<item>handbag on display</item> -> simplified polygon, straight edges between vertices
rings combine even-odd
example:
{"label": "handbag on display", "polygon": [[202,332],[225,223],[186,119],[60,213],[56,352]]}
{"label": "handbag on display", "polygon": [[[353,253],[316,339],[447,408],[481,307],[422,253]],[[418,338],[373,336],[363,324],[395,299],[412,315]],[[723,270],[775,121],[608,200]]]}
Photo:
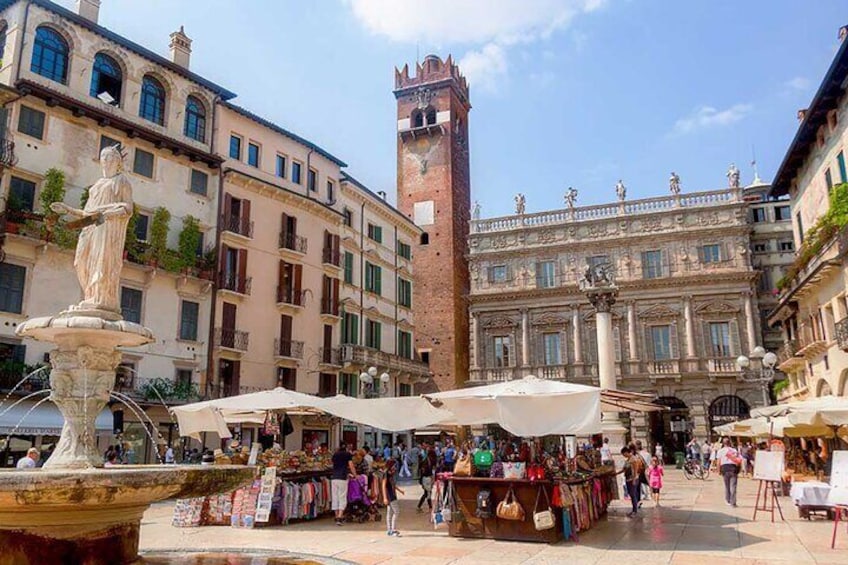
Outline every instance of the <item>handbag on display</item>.
{"label": "handbag on display", "polygon": [[473,475],[473,466],[471,458],[468,454],[463,454],[454,465],[453,475],[459,477],[469,477]]}
{"label": "handbag on display", "polygon": [[521,463],[508,462],[503,464],[504,474],[504,479],[510,479],[521,480],[526,478],[526,468],[525,463],[521,462]]}
{"label": "handbag on display", "polygon": [[448,482],[445,492],[441,507],[443,507],[441,511],[444,522],[451,523],[453,515],[452,508],[452,483]]}
{"label": "handbag on display", "polygon": [[532,481],[541,480],[545,480],[546,476],[544,465],[534,464],[529,466],[527,473],[527,478]]}
{"label": "handbag on display", "polygon": [[492,478],[504,478],[504,468],[502,462],[495,462],[491,465],[489,476]]}
{"label": "handbag on display", "polygon": [[496,513],[497,517],[505,520],[518,521],[525,521],[525,511],[516,498],[512,487],[511,486],[505,497],[497,506]]}
{"label": "handbag on display", "polygon": [[478,492],[476,500],[476,506],[475,515],[477,518],[484,519],[492,518],[493,514],[492,513],[493,499],[491,490],[487,488],[481,488]]}
{"label": "handbag on display", "polygon": [[[555,526],[555,518],[550,503],[547,491],[543,486],[540,486],[538,491],[534,508],[533,517],[534,526],[537,531],[541,531],[554,528]],[[540,497],[543,491],[547,505],[547,509],[540,511],[538,509]]]}

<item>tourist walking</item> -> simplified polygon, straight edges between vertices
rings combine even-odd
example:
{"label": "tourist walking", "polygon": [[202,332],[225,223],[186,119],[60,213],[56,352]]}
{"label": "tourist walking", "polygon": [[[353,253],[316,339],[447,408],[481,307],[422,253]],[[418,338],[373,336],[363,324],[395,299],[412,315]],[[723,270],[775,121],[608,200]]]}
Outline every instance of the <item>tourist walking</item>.
{"label": "tourist walking", "polygon": [[404,443],[399,446],[401,466],[399,474],[399,478],[412,478],[413,476],[410,469],[410,451],[406,447]]}
{"label": "tourist walking", "polygon": [[399,503],[397,499],[397,493],[406,494],[397,484],[397,467],[394,460],[390,459],[387,463],[386,472],[382,482],[383,498],[386,502],[386,513],[387,535],[392,536],[399,537],[400,533],[397,529],[397,519],[399,515]]}
{"label": "tourist walking", "polygon": [[332,456],[332,462],[333,468],[331,478],[331,506],[335,514],[336,525],[342,526],[343,522],[343,515],[347,505],[348,487],[348,480],[351,476],[355,476],[356,472],[352,460],[352,455],[349,451],[346,444],[342,443],[339,448]]}
{"label": "tourist walking", "polygon": [[620,452],[625,459],[624,470],[625,484],[631,501],[632,511],[626,515],[629,517],[633,517],[637,515],[640,500],[641,488],[641,482],[640,478],[645,469],[643,460],[637,453],[633,453],[629,447],[623,447]]}
{"label": "tourist walking", "polygon": [[749,470],[748,465],[750,450],[750,445],[740,441],[739,445],[738,452],[741,459],[741,470],[743,477],[747,476]]}
{"label": "tourist walking", "polygon": [[730,439],[726,438],[723,441],[723,446],[718,452],[715,457],[719,465],[719,469],[724,481],[725,489],[725,499],[727,504],[734,507],[736,506],[736,496],[739,467],[743,461],[736,449],[732,447]]}
{"label": "tourist walking", "polygon": [[418,479],[419,475],[419,468],[423,454],[421,449],[418,444],[413,443],[413,445],[409,451],[409,467],[412,479]]}
{"label": "tourist walking", "polygon": [[[641,458],[644,464],[643,470],[647,469],[651,462],[651,456],[647,450],[643,448],[642,440],[637,440],[635,443],[635,451]],[[640,477],[641,491],[640,506],[643,500],[649,499],[649,483],[646,476]]]}
{"label": "tourist walking", "polygon": [[705,440],[701,446],[701,454],[703,467],[706,471],[710,468],[710,464],[712,449],[709,441]]}
{"label": "tourist walking", "polygon": [[657,456],[654,456],[649,467],[647,472],[649,484],[651,489],[652,497],[655,503],[656,507],[660,507],[660,495],[663,484],[664,469],[660,460]]}
{"label": "tourist walking", "polygon": [[419,499],[416,509],[420,512],[425,501],[426,501],[430,510],[432,510],[432,498],[431,500],[433,481],[437,464],[437,457],[434,450],[429,450],[426,455],[419,468],[420,472],[419,483],[422,487],[423,493]]}
{"label": "tourist walking", "polygon": [[445,472],[453,472],[454,466],[455,464],[457,451],[452,441],[453,440],[448,440],[448,444],[446,449],[444,451],[444,468]]}
{"label": "tourist walking", "polygon": [[31,469],[36,468],[38,462],[40,457],[40,453],[38,449],[34,447],[29,448],[26,455],[18,460],[16,466],[17,469]]}

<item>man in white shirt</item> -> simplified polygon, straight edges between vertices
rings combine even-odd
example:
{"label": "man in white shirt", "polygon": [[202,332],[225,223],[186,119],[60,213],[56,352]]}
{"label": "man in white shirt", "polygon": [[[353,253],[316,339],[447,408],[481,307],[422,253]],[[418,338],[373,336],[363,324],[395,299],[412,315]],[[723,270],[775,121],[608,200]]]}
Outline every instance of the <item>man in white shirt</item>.
{"label": "man in white shirt", "polygon": [[164,458],[165,464],[175,464],[175,457],[173,449],[170,444],[168,445],[165,452]]}
{"label": "man in white shirt", "polygon": [[613,460],[611,450],[609,446],[609,438],[604,438],[603,443],[600,449],[601,458],[602,464],[607,465],[613,465]]}
{"label": "man in white shirt", "polygon": [[739,466],[741,459],[737,450],[731,446],[730,438],[723,439],[723,447],[716,453],[715,457],[725,484],[725,499],[727,504],[736,508],[736,495]]}
{"label": "man in white shirt", "polygon": [[16,467],[18,469],[31,469],[35,468],[40,456],[39,450],[33,447],[27,451],[27,455],[18,460]]}

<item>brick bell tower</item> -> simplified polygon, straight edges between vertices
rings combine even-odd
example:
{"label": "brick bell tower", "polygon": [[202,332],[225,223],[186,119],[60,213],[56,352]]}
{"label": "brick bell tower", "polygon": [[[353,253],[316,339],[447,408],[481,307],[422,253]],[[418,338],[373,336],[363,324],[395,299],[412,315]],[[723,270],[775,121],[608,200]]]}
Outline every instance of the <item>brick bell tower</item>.
{"label": "brick bell tower", "polygon": [[468,114],[471,109],[468,84],[450,55],[444,62],[437,55],[428,55],[421,64],[416,64],[415,75],[410,78],[408,64],[401,70],[395,69],[395,96],[397,100],[397,200],[399,209],[425,232],[413,248],[413,300],[416,350],[429,361],[436,389],[447,390],[463,386],[469,376],[469,326],[467,300],[469,289],[469,271],[466,251],[470,216],[470,177],[468,135]]}

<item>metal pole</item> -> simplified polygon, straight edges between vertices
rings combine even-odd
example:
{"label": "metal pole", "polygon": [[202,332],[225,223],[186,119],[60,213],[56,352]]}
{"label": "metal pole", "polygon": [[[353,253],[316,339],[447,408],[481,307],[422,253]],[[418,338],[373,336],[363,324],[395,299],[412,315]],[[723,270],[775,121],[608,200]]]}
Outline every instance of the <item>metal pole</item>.
{"label": "metal pole", "polygon": [[764,407],[770,405],[770,400],[768,392],[768,387],[769,381],[763,380],[761,382],[763,398]]}

